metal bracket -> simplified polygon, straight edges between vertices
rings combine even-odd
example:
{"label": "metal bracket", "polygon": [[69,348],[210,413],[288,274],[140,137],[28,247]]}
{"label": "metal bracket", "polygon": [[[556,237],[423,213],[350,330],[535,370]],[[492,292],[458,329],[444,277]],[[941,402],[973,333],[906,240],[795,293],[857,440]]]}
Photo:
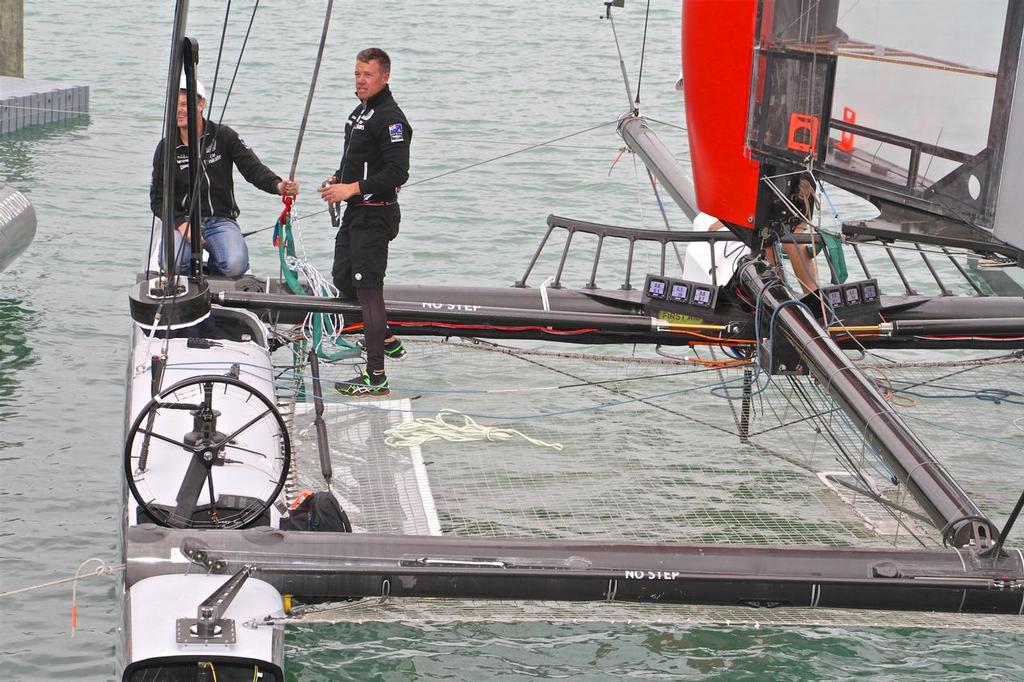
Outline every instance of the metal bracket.
{"label": "metal bracket", "polygon": [[181,618],[176,620],[176,643],[181,644],[200,644],[204,645],[213,644],[236,644],[235,622],[231,619],[222,619],[213,624],[211,634],[207,636],[200,634],[202,630],[202,625],[198,619]]}
{"label": "metal bracket", "polygon": [[236,640],[234,620],[221,618],[255,568],[248,563],[198,606],[196,619],[176,619],[176,641],[180,644],[234,644]]}
{"label": "metal bracket", "polygon": [[194,564],[204,568],[211,573],[218,574],[223,573],[226,568],[226,564],[223,560],[210,557],[207,551],[208,547],[200,541],[194,538],[189,538],[181,543],[181,553]]}

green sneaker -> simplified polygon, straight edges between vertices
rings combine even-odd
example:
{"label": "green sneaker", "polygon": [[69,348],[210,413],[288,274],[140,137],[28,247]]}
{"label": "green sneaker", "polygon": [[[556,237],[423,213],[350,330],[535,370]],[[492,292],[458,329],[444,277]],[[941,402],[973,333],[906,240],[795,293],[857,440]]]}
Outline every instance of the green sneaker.
{"label": "green sneaker", "polygon": [[[384,354],[387,359],[395,361],[403,361],[408,355],[400,339],[396,337],[390,341],[385,342],[384,349]],[[364,355],[366,351],[363,341],[357,341],[356,344]]]}
{"label": "green sneaker", "polygon": [[360,375],[346,381],[335,382],[335,389],[344,396],[357,398],[370,397],[376,398],[389,396],[391,392],[386,375],[382,374],[378,377],[371,377],[365,370],[361,370]]}

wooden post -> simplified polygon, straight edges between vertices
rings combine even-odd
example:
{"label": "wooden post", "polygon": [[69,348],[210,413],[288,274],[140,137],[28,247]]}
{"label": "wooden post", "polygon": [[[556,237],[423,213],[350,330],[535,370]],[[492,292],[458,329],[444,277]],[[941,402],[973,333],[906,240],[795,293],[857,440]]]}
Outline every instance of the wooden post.
{"label": "wooden post", "polygon": [[0,76],[24,77],[24,61],[23,57],[24,49],[23,35],[24,31],[24,0],[0,0]]}

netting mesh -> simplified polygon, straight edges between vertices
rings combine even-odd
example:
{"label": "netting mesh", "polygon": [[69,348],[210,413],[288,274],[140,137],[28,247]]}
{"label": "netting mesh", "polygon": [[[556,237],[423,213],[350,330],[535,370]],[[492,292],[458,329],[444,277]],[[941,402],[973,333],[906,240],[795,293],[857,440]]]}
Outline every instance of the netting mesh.
{"label": "netting mesh", "polygon": [[[940,547],[940,533],[816,380],[809,377],[763,377],[751,366],[705,366],[636,349],[616,349],[621,355],[578,353],[540,348],[518,349],[459,340],[427,341],[406,338],[409,359],[387,365],[393,396],[383,401],[346,401],[332,389],[333,381],[350,378],[354,367],[343,363],[322,366],[327,421],[335,475],[331,486],[348,511],[357,531],[499,537],[874,547]],[[1024,434],[1017,424],[1024,418],[1024,398],[1011,388],[1020,384],[1024,362],[1009,356],[944,363],[898,363],[870,356],[859,361],[893,406],[993,521],[1000,525],[1016,499],[1022,482],[1013,480]],[[473,620],[565,620],[676,622],[888,624],[929,627],[1010,627],[1003,619],[895,614],[809,610],[758,611],[736,608],[641,606],[458,601],[402,600],[400,604],[364,600],[349,610],[331,609],[324,619]],[[516,436],[499,442],[434,440],[415,447],[385,445],[388,429],[413,419],[432,419],[442,410],[456,410],[486,427],[502,427],[563,448],[559,451]],[[294,425],[299,472],[303,485],[322,488],[311,411],[299,408]],[[751,395],[744,409],[744,381]]]}
{"label": "netting mesh", "polygon": [[[330,397],[332,382],[353,372],[347,365],[328,365],[323,370],[329,405],[326,415],[336,470],[334,492],[356,507],[353,521],[372,531],[427,533],[426,517],[410,521],[411,512],[432,499],[443,534],[501,537],[592,538],[693,543],[806,544],[836,546],[934,546],[940,540],[905,489],[818,383],[808,377],[754,377],[749,367],[707,367],[651,355],[619,357],[497,348],[488,344],[407,341],[410,359],[389,365],[393,400],[343,403]],[[1016,358],[1001,358],[950,365],[897,364],[874,361],[864,363],[904,418],[988,513],[1007,514],[1016,494],[1004,475],[1024,435],[1014,424],[1023,402],[994,387],[1012,385],[1023,364]],[[518,438],[500,442],[429,442],[414,451],[384,445],[386,429],[413,418],[432,418],[443,409],[456,410],[483,425],[514,428],[533,438],[564,446],[560,452]],[[296,427],[308,483],[315,486],[317,468],[309,417],[298,415]],[[745,378],[750,388],[749,417],[745,419],[742,397]]]}

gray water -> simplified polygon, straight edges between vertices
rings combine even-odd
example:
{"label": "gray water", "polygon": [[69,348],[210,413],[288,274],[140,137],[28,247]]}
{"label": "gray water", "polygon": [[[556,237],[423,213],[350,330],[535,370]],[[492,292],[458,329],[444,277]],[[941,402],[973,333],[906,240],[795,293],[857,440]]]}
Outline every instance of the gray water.
{"label": "gray water", "polygon": [[[153,149],[158,139],[173,2],[26,2],[26,76],[89,84],[92,114],[77,124],[33,129],[0,139],[0,178],[28,195],[40,216],[36,241],[0,278],[0,592],[67,577],[88,557],[118,562],[116,526],[120,508],[123,399],[128,330],[127,290],[147,251],[150,220],[147,195]],[[311,189],[338,164],[343,117],[355,105],[350,80],[352,57],[362,46],[382,45],[393,58],[392,88],[415,128],[412,176],[403,196],[403,232],[393,247],[389,281],[405,283],[509,285],[520,276],[550,214],[656,229],[662,222],[644,176],[627,156],[608,173],[620,145],[612,125],[445,177],[439,174],[615,120],[626,104],[610,27],[597,0],[536,3],[427,0],[362,4],[338,1],[297,176],[306,189],[297,208],[300,216],[321,211]],[[773,678],[1002,679],[1023,677],[1019,636],[997,633],[909,629],[671,627],[634,625],[512,624],[407,625],[371,624],[298,627],[287,632],[289,679],[586,679]],[[320,32],[325,2],[262,3],[225,118],[283,176],[289,167]],[[111,679],[119,613],[112,577],[85,580],[79,588],[78,632],[71,639],[69,585],[6,598],[0,604],[0,680]],[[678,75],[679,2],[653,1],[640,99],[663,140],[685,158],[681,102],[673,87]],[[224,4],[194,1],[189,32],[201,41],[201,78],[211,90]],[[218,114],[253,3],[234,2],[213,108]],[[631,3],[616,23],[635,90],[643,27],[643,3]],[[322,213],[298,223],[308,257],[323,269],[329,268],[333,231]],[[244,230],[272,225],[281,205],[238,180]],[[268,231],[249,238],[254,272],[277,270]],[[670,209],[670,220],[683,227],[682,212]]]}

